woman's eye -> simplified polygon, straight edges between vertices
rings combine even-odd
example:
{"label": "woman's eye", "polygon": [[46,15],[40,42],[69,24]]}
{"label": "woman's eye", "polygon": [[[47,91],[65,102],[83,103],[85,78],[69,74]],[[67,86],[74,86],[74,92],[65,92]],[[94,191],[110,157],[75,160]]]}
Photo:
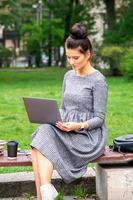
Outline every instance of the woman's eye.
{"label": "woman's eye", "polygon": [[67,59],[70,60],[70,59],[77,60],[80,58],[76,56],[77,57],[68,57],[67,55]]}
{"label": "woman's eye", "polygon": [[76,60],[80,57],[74,57],[75,61]]}

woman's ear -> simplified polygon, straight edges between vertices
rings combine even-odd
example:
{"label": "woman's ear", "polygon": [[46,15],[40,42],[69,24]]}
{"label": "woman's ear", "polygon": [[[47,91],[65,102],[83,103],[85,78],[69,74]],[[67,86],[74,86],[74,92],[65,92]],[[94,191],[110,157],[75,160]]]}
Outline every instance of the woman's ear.
{"label": "woman's ear", "polygon": [[86,52],[86,56],[88,57],[89,60],[91,57],[91,52],[89,50]]}

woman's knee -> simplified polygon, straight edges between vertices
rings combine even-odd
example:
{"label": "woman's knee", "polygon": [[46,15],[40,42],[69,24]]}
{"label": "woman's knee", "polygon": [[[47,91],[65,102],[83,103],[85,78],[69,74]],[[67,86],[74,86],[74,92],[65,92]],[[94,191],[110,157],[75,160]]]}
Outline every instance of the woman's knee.
{"label": "woman's knee", "polygon": [[33,162],[33,159],[37,157],[37,149],[33,147],[32,146],[31,152],[31,156]]}
{"label": "woman's knee", "polygon": [[32,146],[31,152],[34,153],[38,150],[37,149],[33,147]]}

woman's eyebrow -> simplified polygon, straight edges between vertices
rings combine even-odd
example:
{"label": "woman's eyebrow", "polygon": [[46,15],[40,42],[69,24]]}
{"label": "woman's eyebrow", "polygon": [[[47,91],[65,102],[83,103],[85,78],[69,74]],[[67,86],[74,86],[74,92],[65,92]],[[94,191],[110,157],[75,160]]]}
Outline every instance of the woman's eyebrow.
{"label": "woman's eyebrow", "polygon": [[78,57],[80,56],[75,56],[77,55],[73,56],[70,56],[66,54],[67,57]]}

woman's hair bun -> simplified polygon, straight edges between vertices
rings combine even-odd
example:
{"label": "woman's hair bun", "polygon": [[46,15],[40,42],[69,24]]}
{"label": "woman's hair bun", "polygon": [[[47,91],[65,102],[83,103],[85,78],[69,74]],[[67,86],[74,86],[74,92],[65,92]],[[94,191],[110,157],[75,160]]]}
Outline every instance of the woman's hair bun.
{"label": "woman's hair bun", "polygon": [[70,37],[74,39],[86,39],[88,35],[87,29],[86,26],[80,23],[77,23],[73,25],[70,31]]}

